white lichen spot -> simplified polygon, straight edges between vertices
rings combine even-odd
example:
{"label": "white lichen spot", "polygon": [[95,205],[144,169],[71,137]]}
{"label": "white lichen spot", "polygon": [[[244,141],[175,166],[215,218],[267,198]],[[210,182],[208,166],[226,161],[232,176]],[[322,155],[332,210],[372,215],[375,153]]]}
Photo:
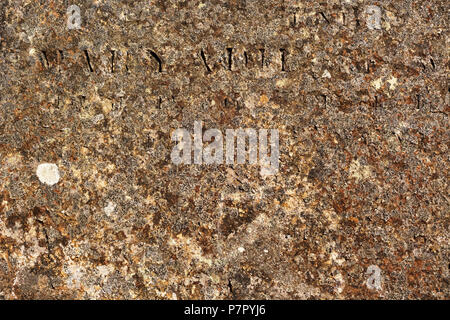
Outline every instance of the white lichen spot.
{"label": "white lichen spot", "polygon": [[382,84],[382,79],[380,76],[380,78],[375,80],[371,82],[372,86],[377,90],[381,88]]}
{"label": "white lichen spot", "polygon": [[241,254],[242,253],[245,251],[245,248],[241,247],[239,247],[238,250]]}
{"label": "white lichen spot", "polygon": [[396,84],[397,86],[397,81],[398,79],[393,76],[390,76],[392,77],[388,80],[387,81],[390,85],[389,89],[391,90],[395,90]]}
{"label": "white lichen spot", "polygon": [[322,78],[331,78],[331,75],[329,71],[328,70],[324,70],[323,75],[322,73]]}
{"label": "white lichen spot", "polygon": [[113,267],[105,265],[100,265],[102,266],[97,266],[98,275],[104,279],[106,279],[108,275],[109,275],[114,271]]}
{"label": "white lichen spot", "polygon": [[286,87],[289,82],[288,79],[281,79],[276,81],[276,86],[279,87]]}
{"label": "white lichen spot", "polygon": [[345,261],[345,259],[343,258],[339,258],[339,256],[337,252],[333,251],[332,251],[330,255],[331,256],[331,260],[335,263],[339,265],[342,265]]}
{"label": "white lichen spot", "polygon": [[74,264],[74,262],[70,260],[68,266],[67,264],[64,268],[67,277],[66,280],[66,285],[70,288],[78,288],[80,287],[82,283],[82,279],[84,276],[86,272],[85,268],[81,266]]}
{"label": "white lichen spot", "polygon": [[108,203],[106,207],[104,209],[105,214],[109,216],[115,211],[116,206],[113,202],[109,201],[108,202]]}
{"label": "white lichen spot", "polygon": [[367,165],[361,165],[359,161],[359,160],[356,159],[351,162],[349,170],[350,175],[350,178],[354,178],[358,181],[369,178],[372,176],[372,172],[371,168]]}
{"label": "white lichen spot", "polygon": [[19,165],[22,161],[22,156],[18,153],[11,153],[6,156],[6,158],[5,165],[9,167],[15,167]]}
{"label": "white lichen spot", "polygon": [[36,174],[39,179],[41,183],[44,183],[51,186],[59,182],[60,176],[58,168],[56,164],[48,163],[43,163],[37,166]]}
{"label": "white lichen spot", "polygon": [[97,124],[104,119],[104,115],[101,113],[99,114],[98,114],[92,118],[92,122],[95,124]]}

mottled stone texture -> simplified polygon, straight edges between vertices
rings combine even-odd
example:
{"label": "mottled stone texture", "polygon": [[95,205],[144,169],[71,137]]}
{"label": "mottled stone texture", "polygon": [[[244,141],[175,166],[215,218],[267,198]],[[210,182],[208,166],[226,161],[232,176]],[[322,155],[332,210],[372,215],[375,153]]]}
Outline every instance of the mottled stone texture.
{"label": "mottled stone texture", "polygon": [[[156,299],[267,299],[382,299],[449,299],[449,144],[448,27],[450,3],[445,0],[328,1],[222,0],[210,1],[100,0],[96,1],[2,0],[0,4],[0,297],[6,299]],[[257,165],[173,165],[170,159],[172,131],[182,127],[192,131],[194,122],[202,120],[204,128],[276,128],[280,134],[280,171],[275,175],[262,178]],[[40,182],[35,171],[39,163],[56,163],[61,177],[53,187]],[[74,3],[81,8],[82,28],[68,30],[66,9]],[[367,286],[369,265],[381,269],[381,288]],[[382,15],[378,25],[365,9],[376,4]]]}

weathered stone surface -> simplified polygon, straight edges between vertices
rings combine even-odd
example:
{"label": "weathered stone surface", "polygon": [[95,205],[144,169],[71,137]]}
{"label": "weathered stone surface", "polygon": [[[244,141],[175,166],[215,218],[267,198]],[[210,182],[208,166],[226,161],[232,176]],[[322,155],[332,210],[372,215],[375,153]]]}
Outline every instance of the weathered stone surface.
{"label": "weathered stone surface", "polygon": [[[327,299],[362,298],[449,298],[449,173],[448,0],[393,1],[273,1],[245,0],[197,1],[50,1],[10,0],[0,1],[0,296],[6,299],[76,298],[165,299],[244,298]],[[178,128],[193,130],[194,121],[203,121],[204,128],[274,128],[280,131],[280,169],[276,175],[262,177],[257,165],[173,165],[171,133]],[[55,163],[61,178],[52,186],[40,182],[35,172],[40,163]],[[81,29],[69,28],[67,8],[74,3],[80,7]]]}

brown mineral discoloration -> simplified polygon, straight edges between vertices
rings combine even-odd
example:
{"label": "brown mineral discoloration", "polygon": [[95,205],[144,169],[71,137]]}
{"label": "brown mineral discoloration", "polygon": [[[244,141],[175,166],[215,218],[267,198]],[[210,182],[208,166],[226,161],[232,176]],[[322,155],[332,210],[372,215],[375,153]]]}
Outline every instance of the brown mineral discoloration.
{"label": "brown mineral discoloration", "polygon": [[[68,30],[66,8],[61,1],[10,0],[0,3],[0,297],[6,299],[233,299],[325,299],[449,299],[449,220],[448,175],[449,108],[448,67],[448,1],[434,1],[294,1],[85,1],[81,4],[82,28]],[[172,134],[178,127],[193,131],[194,121],[203,121],[203,129],[276,128],[280,135],[280,168],[278,174],[262,178],[257,165],[175,165],[171,162]],[[57,164],[61,178],[53,187],[41,183],[36,175],[36,167],[45,162]],[[380,30],[367,27],[367,5],[378,5],[381,10]],[[369,265],[381,268],[381,290],[367,287]]]}

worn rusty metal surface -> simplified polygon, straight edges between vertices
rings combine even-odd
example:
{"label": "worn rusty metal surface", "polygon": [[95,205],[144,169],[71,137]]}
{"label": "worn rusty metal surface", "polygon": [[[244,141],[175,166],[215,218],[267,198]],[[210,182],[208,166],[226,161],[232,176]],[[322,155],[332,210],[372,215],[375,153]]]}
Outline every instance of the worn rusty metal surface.
{"label": "worn rusty metal surface", "polygon": [[[11,299],[75,298],[82,299],[228,299],[232,298],[259,299],[449,298],[449,197],[448,192],[449,144],[448,27],[449,1],[399,1],[280,1],[232,0],[210,1],[56,1],[2,0],[0,6],[0,298]],[[280,166],[278,174],[262,178],[256,165],[176,165],[171,162],[171,132],[182,127],[192,131],[194,122],[202,120],[205,128],[275,128],[279,130]],[[38,164],[55,163],[60,174],[41,181],[37,174]],[[74,3],[80,7],[81,27],[69,29],[67,8]]]}

